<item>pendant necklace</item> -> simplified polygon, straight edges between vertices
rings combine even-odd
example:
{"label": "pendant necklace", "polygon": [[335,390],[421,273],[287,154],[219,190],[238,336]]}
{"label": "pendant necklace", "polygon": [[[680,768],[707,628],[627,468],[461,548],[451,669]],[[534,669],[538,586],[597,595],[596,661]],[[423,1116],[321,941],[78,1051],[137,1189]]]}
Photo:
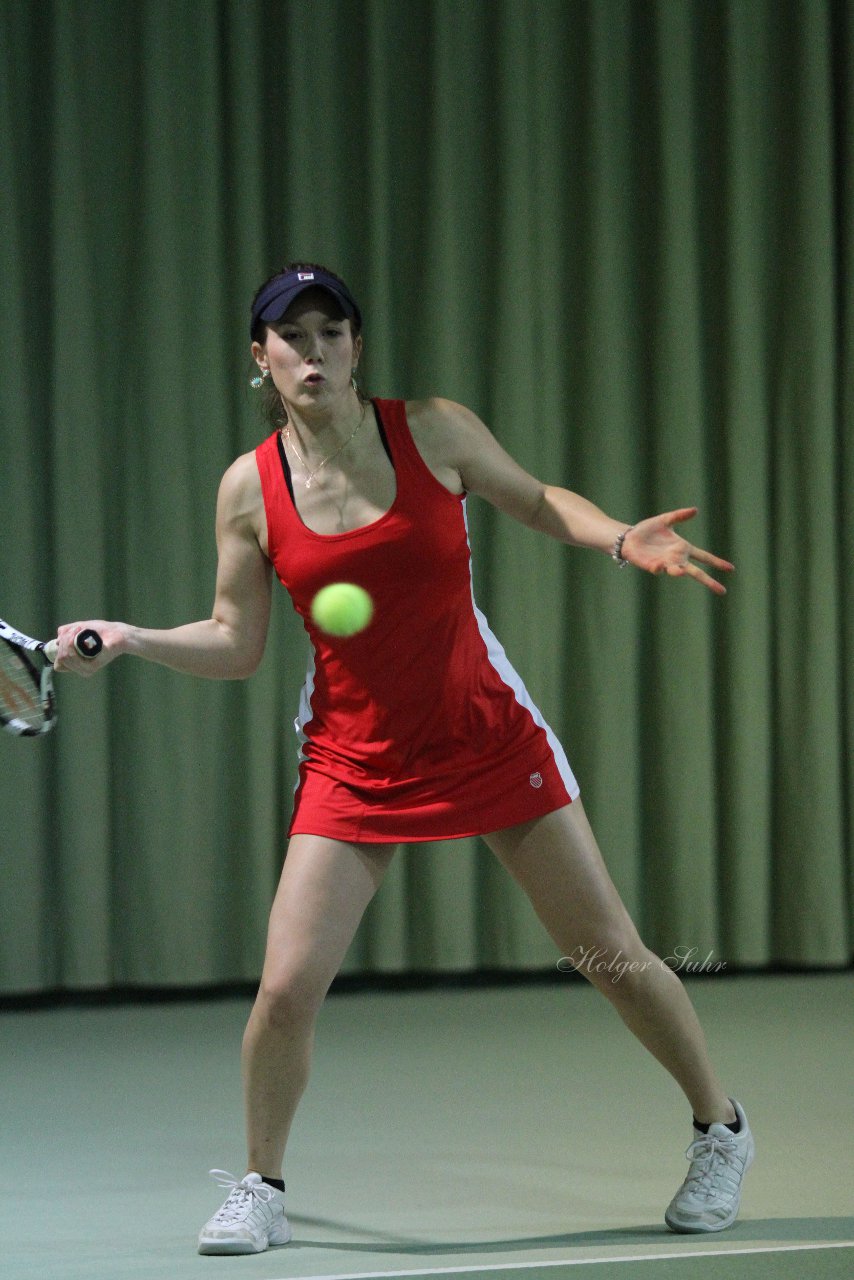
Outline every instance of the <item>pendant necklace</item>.
{"label": "pendant necklace", "polygon": [[288,422],[281,429],[282,433],[297,459],[307,474],[304,484],[305,489],[311,488],[315,477],[325,465],[336,457],[348,446],[359,430],[365,419],[366,407],[363,403],[362,411],[359,421],[349,437],[331,453],[324,458],[311,472],[295,445],[291,437]]}

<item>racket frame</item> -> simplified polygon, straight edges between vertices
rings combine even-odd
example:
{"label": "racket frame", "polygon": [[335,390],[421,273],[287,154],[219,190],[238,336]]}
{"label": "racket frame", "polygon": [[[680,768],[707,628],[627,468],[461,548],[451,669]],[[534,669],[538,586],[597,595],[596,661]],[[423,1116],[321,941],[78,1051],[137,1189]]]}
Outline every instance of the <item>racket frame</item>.
{"label": "racket frame", "polygon": [[[3,714],[2,727],[12,734],[28,737],[39,736],[49,731],[56,721],[56,702],[53,681],[53,670],[51,661],[45,651],[46,644],[18,631],[0,618],[0,641],[8,642],[19,660],[29,672],[39,697],[44,720],[40,727],[34,727],[20,719]],[[39,651],[45,659],[40,671],[29,655]]]}
{"label": "racket frame", "polygon": [[[7,641],[21,663],[27,668],[39,693],[45,722],[39,727],[29,726],[25,721],[4,715],[0,727],[17,736],[39,736],[52,728],[56,720],[56,701],[53,683],[53,665],[57,651],[57,640],[42,642],[17,630],[0,618],[0,641]],[[74,639],[74,646],[80,656],[89,659],[95,657],[102,647],[101,639],[95,631],[88,629],[80,632]],[[29,657],[29,653],[41,653],[44,663],[40,671],[34,661]]]}

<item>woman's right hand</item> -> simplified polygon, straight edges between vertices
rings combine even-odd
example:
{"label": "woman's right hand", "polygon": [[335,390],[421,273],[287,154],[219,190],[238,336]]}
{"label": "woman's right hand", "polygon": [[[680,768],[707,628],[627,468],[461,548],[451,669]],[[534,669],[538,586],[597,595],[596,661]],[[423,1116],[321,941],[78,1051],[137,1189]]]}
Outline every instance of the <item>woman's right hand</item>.
{"label": "woman's right hand", "polygon": [[[133,629],[128,623],[104,621],[99,619],[64,624],[58,628],[57,637],[58,646],[56,659],[53,664],[55,671],[70,672],[84,676],[92,676],[101,670],[120,654],[127,651],[128,637]],[[81,656],[74,646],[74,640],[84,630],[96,631],[102,642],[100,653],[91,658]]]}

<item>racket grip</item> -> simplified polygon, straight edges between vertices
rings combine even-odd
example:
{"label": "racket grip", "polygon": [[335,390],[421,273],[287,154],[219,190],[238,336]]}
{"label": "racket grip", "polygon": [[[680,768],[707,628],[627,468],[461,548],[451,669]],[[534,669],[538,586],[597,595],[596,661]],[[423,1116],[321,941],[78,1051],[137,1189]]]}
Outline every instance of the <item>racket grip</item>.
{"label": "racket grip", "polygon": [[95,657],[101,652],[103,645],[100,635],[94,629],[83,629],[75,636],[74,645],[75,649],[80,656],[87,659],[91,659]]}
{"label": "racket grip", "polygon": [[[75,636],[74,643],[75,651],[83,658],[92,659],[100,652],[103,646],[100,635],[92,629],[83,629]],[[44,644],[44,655],[52,665],[57,657],[58,644],[55,639]]]}

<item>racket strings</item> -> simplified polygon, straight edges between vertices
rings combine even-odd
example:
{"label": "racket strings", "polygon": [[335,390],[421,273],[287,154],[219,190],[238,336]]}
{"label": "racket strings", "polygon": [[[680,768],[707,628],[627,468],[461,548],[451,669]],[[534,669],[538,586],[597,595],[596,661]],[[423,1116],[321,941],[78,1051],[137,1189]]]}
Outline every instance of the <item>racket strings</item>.
{"label": "racket strings", "polygon": [[53,710],[53,694],[49,668],[45,668],[44,674],[40,674],[28,656],[8,641],[0,639],[0,720],[12,733],[31,734],[43,732],[52,718]]}

